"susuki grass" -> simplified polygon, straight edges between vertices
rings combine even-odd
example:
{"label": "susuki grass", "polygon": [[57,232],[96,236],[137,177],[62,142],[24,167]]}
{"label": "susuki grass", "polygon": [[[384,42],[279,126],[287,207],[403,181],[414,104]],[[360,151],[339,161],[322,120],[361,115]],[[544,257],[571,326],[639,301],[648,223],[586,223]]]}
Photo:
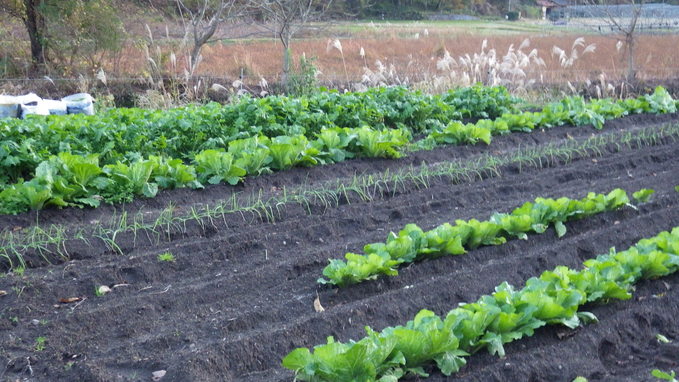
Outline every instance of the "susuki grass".
{"label": "susuki grass", "polygon": [[[514,88],[522,89],[533,83],[546,85],[591,82],[603,96],[619,94],[600,83],[603,75],[607,84],[620,82],[626,72],[625,52],[615,38],[598,34],[595,29],[576,30],[568,27],[556,27],[535,21],[510,23],[490,21],[467,22],[352,22],[333,25],[310,25],[293,44],[294,61],[303,55],[311,59],[320,71],[318,83],[325,86],[360,89],[364,86],[375,84],[417,84],[422,89],[435,91],[446,87],[476,82],[490,83],[495,80]],[[256,24],[220,32],[219,39],[203,47],[198,65],[189,65],[186,61],[188,42],[181,32],[181,27],[168,20],[136,20],[128,23],[129,39],[122,50],[103,63],[103,71],[110,82],[142,83],[151,90],[138,96],[137,104],[152,107],[164,107],[205,99],[211,88],[223,100],[231,93],[247,90],[254,94],[271,91],[260,83],[275,85],[280,79],[282,52],[280,42]],[[648,35],[638,35],[635,53],[640,79],[673,79],[679,74],[679,50],[667,48],[679,45],[679,34]],[[459,67],[440,67],[452,57]],[[580,44],[584,35],[587,44]],[[239,86],[232,86],[236,79]],[[92,78],[92,84],[100,82]],[[492,65],[487,62],[496,59]]]}
{"label": "susuki grass", "polygon": [[425,87],[430,86],[429,90],[440,91],[459,86],[468,86],[475,83],[481,83],[485,85],[503,85],[509,88],[522,89],[533,84],[536,80],[530,74],[545,66],[545,62],[538,54],[538,49],[530,49],[530,40],[526,37],[516,49],[513,44],[508,47],[506,54],[499,56],[494,48],[487,49],[488,40],[483,40],[479,53],[466,54],[455,59],[446,48],[443,57],[437,60],[436,65],[438,73],[432,76],[431,81],[423,81]]}
{"label": "susuki grass", "polygon": [[[366,68],[373,72],[385,73],[381,66],[402,82],[413,83],[429,79],[441,74],[437,66],[438,61],[448,55],[456,59],[469,55],[472,62],[484,40],[488,40],[484,52],[496,51],[498,60],[513,48],[515,52],[520,49],[526,54],[540,57],[544,62],[536,79],[546,83],[583,82],[587,80],[596,80],[601,73],[605,73],[609,81],[618,80],[625,72],[624,52],[617,48],[615,39],[599,35],[586,35],[586,46],[580,46],[582,35],[494,35],[488,36],[466,33],[449,34],[441,32],[424,32],[424,27],[417,35],[381,34],[374,37],[355,37],[339,39],[332,38],[329,45],[327,39],[304,39],[294,42],[294,53],[299,56],[314,57],[321,74],[319,78],[321,82],[334,84],[359,83],[366,73]],[[270,83],[276,82],[280,71],[281,54],[276,41],[265,39],[255,40],[239,40],[227,43],[216,43],[205,48],[202,61],[195,74],[207,76],[234,78],[245,72],[244,81],[255,86],[264,77]],[[640,70],[640,78],[671,78],[679,72],[679,51],[665,47],[679,45],[679,35],[640,35],[636,57]],[[125,69],[128,73],[138,73],[146,64],[143,56],[132,47],[128,47],[124,58],[126,62]],[[520,46],[527,38],[530,42],[530,50]],[[555,46],[567,55],[553,54]],[[575,45],[577,59],[570,48]],[[341,52],[337,49],[335,45],[343,47]]]}

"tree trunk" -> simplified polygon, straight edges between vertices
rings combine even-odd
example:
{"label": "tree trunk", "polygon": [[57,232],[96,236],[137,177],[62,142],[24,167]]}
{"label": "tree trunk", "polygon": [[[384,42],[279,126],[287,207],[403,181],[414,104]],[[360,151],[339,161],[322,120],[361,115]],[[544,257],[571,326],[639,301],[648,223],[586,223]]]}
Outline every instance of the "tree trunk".
{"label": "tree trunk", "polygon": [[191,74],[193,74],[197,66],[199,58],[203,43],[198,42],[200,41],[195,41],[192,51],[190,55],[190,63],[191,65],[190,70]]}
{"label": "tree trunk", "polygon": [[194,45],[190,56],[191,62],[191,72],[193,73],[199,61],[200,52],[202,48],[216,32],[217,28],[221,22],[221,15],[224,9],[222,5],[219,11],[209,21],[207,26],[201,29],[200,26],[201,19],[195,17],[192,21],[194,30]]}
{"label": "tree trunk", "polygon": [[635,52],[635,37],[633,33],[628,33],[626,36],[627,60],[627,73],[626,78],[627,82],[631,83],[635,82],[636,78],[636,70],[634,54]]}
{"label": "tree trunk", "polygon": [[31,47],[31,54],[33,63],[36,67],[44,64],[46,60],[45,43],[45,29],[46,29],[44,17],[40,12],[39,7],[42,3],[42,0],[24,0],[25,12],[25,17],[22,19],[25,25],[29,36]]}
{"label": "tree trunk", "polygon": [[290,45],[291,35],[285,30],[281,32],[280,37],[283,47],[283,70],[281,80],[281,84],[287,93],[289,90],[289,74],[292,60],[291,55]]}

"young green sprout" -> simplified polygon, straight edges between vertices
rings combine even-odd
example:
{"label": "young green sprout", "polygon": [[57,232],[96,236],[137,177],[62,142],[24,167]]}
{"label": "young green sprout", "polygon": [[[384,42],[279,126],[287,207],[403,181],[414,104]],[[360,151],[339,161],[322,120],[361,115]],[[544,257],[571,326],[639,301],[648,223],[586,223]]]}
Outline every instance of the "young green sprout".
{"label": "young green sprout", "polygon": [[175,260],[175,258],[173,254],[169,252],[165,252],[163,253],[158,255],[157,259],[161,262],[174,262]]}
{"label": "young green sprout", "polygon": [[652,369],[651,375],[658,379],[673,382],[677,382],[676,375],[674,371],[670,371],[669,373],[662,371],[658,369],[654,369],[653,371]]}
{"label": "young green sprout", "polygon": [[35,341],[35,351],[42,351],[45,349],[46,337],[45,337],[39,336],[41,337],[37,337]]}

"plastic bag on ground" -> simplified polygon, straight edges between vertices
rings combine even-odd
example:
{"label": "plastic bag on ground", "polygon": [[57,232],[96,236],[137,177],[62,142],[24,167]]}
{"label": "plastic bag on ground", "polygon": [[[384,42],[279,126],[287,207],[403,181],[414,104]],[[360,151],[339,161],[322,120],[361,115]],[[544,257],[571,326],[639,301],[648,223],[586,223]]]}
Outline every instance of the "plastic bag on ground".
{"label": "plastic bag on ground", "polygon": [[14,97],[18,103],[18,104],[23,105],[28,105],[35,106],[38,102],[42,100],[42,98],[38,96],[34,93],[30,93],[28,94]]}
{"label": "plastic bag on ground", "polygon": [[19,103],[15,97],[11,96],[0,95],[0,118],[14,118],[18,117],[19,111]]}
{"label": "plastic bag on ground", "polygon": [[67,114],[79,114],[94,115],[94,108],[93,104],[94,100],[89,93],[79,93],[62,98],[62,102],[66,103],[67,109]]}
{"label": "plastic bag on ground", "polygon": [[43,100],[43,103],[48,110],[50,115],[63,115],[67,114],[67,104],[64,102],[60,100]]}
{"label": "plastic bag on ground", "polygon": [[28,115],[49,115],[50,111],[49,109],[43,100],[32,102],[29,104],[22,104],[21,107],[20,117],[23,119]]}

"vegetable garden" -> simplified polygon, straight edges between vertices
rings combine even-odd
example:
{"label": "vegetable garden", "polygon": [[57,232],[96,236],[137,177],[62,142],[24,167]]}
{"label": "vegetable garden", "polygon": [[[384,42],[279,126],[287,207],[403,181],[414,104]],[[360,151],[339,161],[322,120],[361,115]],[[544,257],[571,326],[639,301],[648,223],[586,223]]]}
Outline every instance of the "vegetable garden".
{"label": "vegetable garden", "polygon": [[543,105],[530,105],[499,87],[475,86],[433,96],[398,87],[343,94],[327,90],[308,97],[243,98],[228,106],[213,104],[168,110],[112,109],[92,116],[76,115],[0,120],[0,362],[0,377],[10,379],[111,381],[115,380],[348,381],[446,380],[491,381],[656,380],[651,371],[679,371],[679,274],[679,103],[663,87],[627,100],[566,98]]}

